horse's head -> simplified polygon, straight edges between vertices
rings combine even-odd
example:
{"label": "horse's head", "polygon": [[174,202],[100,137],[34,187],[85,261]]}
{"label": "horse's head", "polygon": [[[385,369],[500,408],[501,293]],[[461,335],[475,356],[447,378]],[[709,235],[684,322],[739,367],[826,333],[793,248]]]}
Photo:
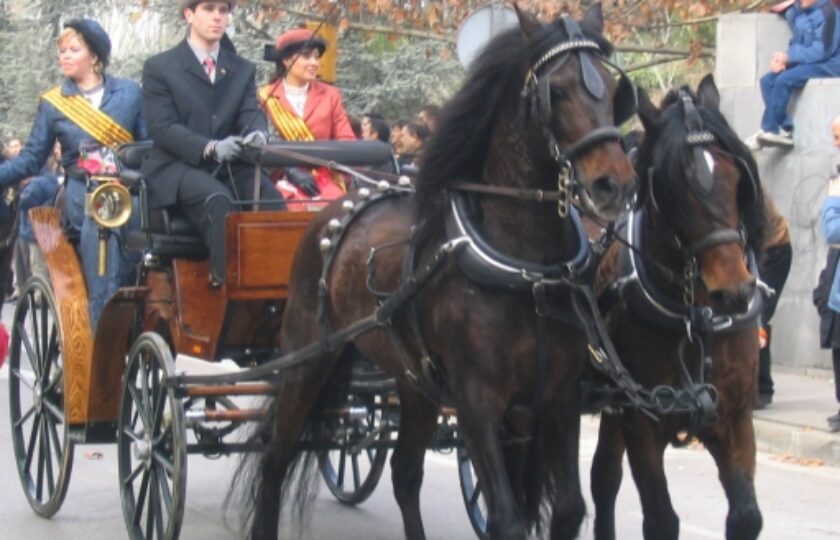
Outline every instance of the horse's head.
{"label": "horse's head", "polygon": [[646,178],[640,190],[640,199],[666,229],[672,231],[674,242],[685,258],[685,279],[692,281],[695,270],[704,290],[697,290],[698,300],[707,302],[718,314],[744,313],[755,293],[756,279],[747,267],[749,249],[758,255],[763,240],[764,202],[755,161],[719,112],[720,97],[712,76],[708,75],[701,82],[695,95],[686,87],[668,94],[658,110],[642,91],[639,95],[639,114],[647,133],[638,154],[637,171]]}
{"label": "horse's head", "polygon": [[[600,4],[593,4],[579,22],[564,16],[551,24],[543,25],[532,16],[517,9],[521,31],[525,36],[528,61],[524,87],[521,92],[521,111],[535,151],[535,162],[553,162],[560,170],[558,190],[571,189],[579,204],[606,219],[616,219],[636,189],[636,175],[620,144],[621,132],[615,127],[631,117],[636,109],[635,88],[625,73],[607,59],[612,47],[603,36],[603,18]],[[611,65],[621,74],[616,82],[605,66]]]}

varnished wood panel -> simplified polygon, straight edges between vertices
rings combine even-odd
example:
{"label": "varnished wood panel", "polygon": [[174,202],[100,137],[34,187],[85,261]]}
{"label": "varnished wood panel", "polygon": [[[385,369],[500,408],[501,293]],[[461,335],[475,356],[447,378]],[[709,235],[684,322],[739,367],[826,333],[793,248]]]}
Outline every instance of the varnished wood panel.
{"label": "varnished wood panel", "polygon": [[227,280],[228,296],[232,299],[285,298],[287,294],[288,284],[296,250],[304,231],[316,214],[312,212],[237,212],[229,215],[227,219]]}
{"label": "varnished wood panel", "polygon": [[225,287],[214,288],[209,286],[209,263],[205,261],[194,261],[176,258],[173,262],[173,269],[175,288],[175,316],[177,324],[173,336],[177,352],[213,361],[224,319],[227,302]]}
{"label": "varnished wood panel", "polygon": [[88,421],[114,421],[118,419],[121,390],[121,382],[128,351],[131,346],[129,340],[136,314],[149,293],[149,288],[143,287],[122,288],[106,303],[96,329],[91,365],[91,380],[87,417]]}
{"label": "varnished wood panel", "polygon": [[58,309],[66,391],[65,409],[70,425],[85,424],[88,420],[88,406],[91,379],[90,374],[93,345],[86,286],[80,262],[75,251],[66,238],[61,227],[59,209],[44,207],[30,210],[30,219],[36,239],[46,261]]}

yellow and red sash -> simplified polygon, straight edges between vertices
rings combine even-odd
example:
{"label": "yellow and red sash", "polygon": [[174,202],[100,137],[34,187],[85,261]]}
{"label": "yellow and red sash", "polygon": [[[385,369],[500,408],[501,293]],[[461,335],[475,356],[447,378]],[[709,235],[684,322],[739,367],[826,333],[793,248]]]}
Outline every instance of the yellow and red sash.
{"label": "yellow and red sash", "polygon": [[61,95],[60,87],[56,87],[41,95],[41,98],[51,104],[70,120],[100,143],[111,148],[134,141],[132,134],[105,113],[93,107],[86,99],[79,95],[67,96]]}
{"label": "yellow and red sash", "polygon": [[261,100],[264,105],[269,118],[279,134],[285,139],[289,141],[314,141],[315,138],[304,120],[284,107],[276,96],[269,95],[269,90],[275,85],[270,85],[260,88],[259,93]]}

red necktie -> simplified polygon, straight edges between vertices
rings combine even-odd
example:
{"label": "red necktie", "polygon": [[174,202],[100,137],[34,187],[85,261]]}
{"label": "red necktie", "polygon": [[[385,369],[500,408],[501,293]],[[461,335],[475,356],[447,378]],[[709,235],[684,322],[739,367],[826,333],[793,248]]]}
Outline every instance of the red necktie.
{"label": "red necktie", "polygon": [[209,56],[204,59],[203,63],[208,77],[212,81],[214,81],[215,67],[215,60]]}

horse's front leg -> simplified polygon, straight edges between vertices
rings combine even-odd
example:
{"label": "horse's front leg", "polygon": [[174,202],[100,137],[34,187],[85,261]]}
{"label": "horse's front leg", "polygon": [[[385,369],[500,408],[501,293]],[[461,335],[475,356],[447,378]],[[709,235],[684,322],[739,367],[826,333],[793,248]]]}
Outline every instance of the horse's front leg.
{"label": "horse's front leg", "polygon": [[626,413],[626,416],[633,420],[625,424],[623,432],[629,465],[640,496],[643,513],[643,531],[645,540],[676,540],[679,536],[679,519],[672,505],[668,489],[664,468],[664,453],[668,440],[665,433],[649,419],[636,412]]}
{"label": "horse's front leg", "polygon": [[716,429],[714,436],[701,438],[716,461],[719,473],[719,478],[727,496],[729,507],[726,522],[726,539],[731,540],[751,540],[757,538],[762,528],[763,521],[756,497],[754,483],[756,460],[756,448],[753,424],[748,411],[744,410]]}
{"label": "horse's front leg", "polygon": [[438,407],[408,385],[399,385],[401,419],[397,443],[391,458],[392,480],[395,498],[401,510],[406,538],[410,540],[425,540],[425,534],[421,516],[419,496],[423,478],[423,469],[425,453],[437,426]]}
{"label": "horse's front leg", "polygon": [[470,398],[458,400],[458,422],[463,433],[466,448],[481,484],[488,510],[488,537],[493,540],[524,540],[527,535],[527,527],[517,506],[506,468],[499,435],[501,423],[507,402],[489,388],[478,389],[476,384],[470,384],[471,389],[466,394]]}
{"label": "horse's front leg", "polygon": [[615,503],[623,475],[622,461],[625,449],[620,415],[601,413],[598,440],[590,475],[591,483],[590,487],[595,508],[595,516],[594,533],[596,540],[612,540],[616,539],[615,522]]}
{"label": "horse's front leg", "polygon": [[[554,478],[556,492],[553,494],[553,503],[550,536],[552,540],[576,539],[586,511],[580,483],[579,460],[580,414],[580,406],[577,392],[567,389],[554,407],[552,421],[548,427],[544,444]],[[574,379],[575,387],[578,379]]]}

